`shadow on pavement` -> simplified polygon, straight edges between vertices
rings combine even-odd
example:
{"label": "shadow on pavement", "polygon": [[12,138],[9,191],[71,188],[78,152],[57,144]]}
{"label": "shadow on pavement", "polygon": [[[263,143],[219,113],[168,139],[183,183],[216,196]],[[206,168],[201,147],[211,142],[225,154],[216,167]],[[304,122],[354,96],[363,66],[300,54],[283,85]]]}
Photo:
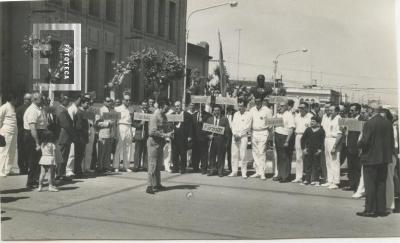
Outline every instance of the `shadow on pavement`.
{"label": "shadow on pavement", "polygon": [[7,203],[14,202],[21,199],[26,199],[30,197],[1,197],[1,203]]}
{"label": "shadow on pavement", "polygon": [[24,188],[14,189],[4,190],[0,191],[0,194],[9,194],[16,193],[27,192],[31,191],[31,190],[25,187]]}
{"label": "shadow on pavement", "polygon": [[178,190],[182,189],[193,190],[197,189],[200,186],[198,185],[175,185],[177,186],[172,186],[166,187],[166,190],[164,191]]}
{"label": "shadow on pavement", "polygon": [[57,186],[61,186],[65,185],[74,184],[81,182],[84,182],[81,180],[73,180],[69,181],[59,180],[61,181],[57,181],[56,184]]}
{"label": "shadow on pavement", "polygon": [[59,187],[57,188],[61,191],[74,190],[80,188],[78,187]]}
{"label": "shadow on pavement", "polygon": [[11,217],[1,217],[1,222],[6,221],[11,219]]}

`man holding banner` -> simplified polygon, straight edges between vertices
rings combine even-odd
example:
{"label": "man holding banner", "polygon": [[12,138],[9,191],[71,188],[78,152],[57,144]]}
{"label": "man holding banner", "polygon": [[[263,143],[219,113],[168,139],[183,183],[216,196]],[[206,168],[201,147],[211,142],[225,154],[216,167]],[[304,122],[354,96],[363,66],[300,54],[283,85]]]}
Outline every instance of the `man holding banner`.
{"label": "man holding banner", "polygon": [[207,121],[212,115],[205,111],[205,106],[200,103],[200,110],[193,115],[193,132],[192,161],[193,171],[198,172],[200,167],[202,175],[207,173],[208,153],[208,141],[207,132],[203,130],[203,124],[207,122]]}

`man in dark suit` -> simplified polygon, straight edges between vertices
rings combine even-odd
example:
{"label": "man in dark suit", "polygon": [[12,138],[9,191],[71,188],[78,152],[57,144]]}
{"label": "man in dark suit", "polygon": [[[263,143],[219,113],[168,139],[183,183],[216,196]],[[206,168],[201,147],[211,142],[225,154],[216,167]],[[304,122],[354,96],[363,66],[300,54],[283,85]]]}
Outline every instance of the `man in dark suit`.
{"label": "man in dark suit", "polygon": [[69,97],[65,95],[61,95],[60,105],[55,108],[56,118],[60,128],[59,131],[57,143],[57,149],[60,153],[61,157],[61,163],[57,167],[57,178],[64,179],[69,179],[65,176],[66,170],[66,166],[69,156],[71,143],[75,140],[75,130],[73,126],[73,122],[68,112],[67,108],[70,102]]}
{"label": "man in dark suit", "polygon": [[379,114],[381,107],[376,103],[371,104],[372,112],[372,116],[364,125],[361,138],[357,145],[362,149],[361,162],[363,166],[363,173],[366,193],[365,210],[356,214],[359,216],[368,217],[385,216],[387,215],[386,208],[386,182],[388,169],[388,163],[392,163],[394,152],[394,137],[392,123]]}
{"label": "man in dark suit", "polygon": [[90,99],[86,98],[87,97],[82,97],[81,102],[78,108],[78,112],[76,113],[75,120],[75,127],[77,136],[75,144],[76,145],[75,150],[75,158],[74,173],[78,179],[83,176],[83,169],[82,162],[84,158],[86,145],[89,143],[89,120],[85,117],[84,113],[89,109],[90,105]]}
{"label": "man in dark suit", "polygon": [[219,177],[223,177],[224,167],[225,161],[226,145],[230,132],[231,134],[228,118],[221,116],[221,106],[215,105],[213,109],[213,116],[207,119],[207,123],[214,125],[220,126],[225,128],[224,130],[224,134],[219,134],[213,133],[209,134],[210,145],[209,146],[209,169],[208,176],[215,175],[217,171]]}
{"label": "man in dark suit", "polygon": [[[347,140],[346,145],[347,143],[346,149],[348,169],[348,173],[349,185],[343,188],[343,190],[350,191],[355,191],[357,190],[361,175],[361,166],[359,154],[359,148],[357,147],[357,143],[361,132],[355,131],[347,131]],[[355,103],[350,106],[350,116],[358,121],[362,121],[362,117],[360,116],[361,106],[360,104]]]}
{"label": "man in dark suit", "polygon": [[182,110],[182,106],[180,101],[176,101],[174,105],[175,106],[175,110],[174,114],[183,115],[184,121],[182,122],[176,122],[174,125],[174,135],[171,142],[172,156],[172,161],[173,165],[172,172],[176,173],[180,170],[181,175],[182,174],[186,173],[187,157],[187,152],[188,144],[192,139],[192,132],[193,126],[192,119],[191,115],[187,112]]}
{"label": "man in dark suit", "polygon": [[17,139],[18,157],[18,166],[20,171],[18,172],[23,175],[24,175],[28,173],[28,167],[27,163],[28,159],[26,157],[27,153],[25,148],[26,146],[23,141],[24,134],[23,119],[24,114],[27,108],[30,106],[32,97],[33,96],[29,93],[25,93],[23,100],[24,98],[23,104],[16,109],[16,114],[18,133]]}
{"label": "man in dark suit", "polygon": [[[135,140],[134,166],[133,171],[137,172],[139,170],[142,158],[143,158],[143,168],[146,172],[147,170],[148,158],[147,146],[148,132],[148,121],[134,121],[133,126],[136,128],[134,140]],[[141,113],[150,113],[148,102],[145,100],[143,100],[141,105],[141,109],[138,111]]]}
{"label": "man in dark suit", "polygon": [[[194,113],[192,117],[193,123],[193,132],[192,161],[193,171],[198,173],[200,165],[202,174],[207,174],[208,152],[208,133],[202,130],[203,126],[212,115],[204,110],[204,106],[201,106],[200,110]],[[201,161],[201,166],[200,164]]]}

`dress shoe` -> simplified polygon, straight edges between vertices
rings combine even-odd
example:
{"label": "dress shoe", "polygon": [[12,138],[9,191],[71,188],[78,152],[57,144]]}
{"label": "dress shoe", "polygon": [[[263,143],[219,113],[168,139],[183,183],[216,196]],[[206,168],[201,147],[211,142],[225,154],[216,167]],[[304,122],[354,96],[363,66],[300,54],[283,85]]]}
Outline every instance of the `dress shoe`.
{"label": "dress shoe", "polygon": [[57,187],[53,186],[49,186],[49,189],[47,189],[51,192],[58,192],[59,191]]}
{"label": "dress shoe", "polygon": [[280,178],[278,177],[273,177],[272,180],[275,181],[280,181]]}
{"label": "dress shoe", "polygon": [[338,189],[339,188],[336,184],[332,184],[327,188],[333,190],[335,189]]}
{"label": "dress shoe", "polygon": [[357,192],[351,196],[353,197],[351,198],[355,198],[358,199],[363,197],[366,195],[363,193],[357,193]]}
{"label": "dress shoe", "polygon": [[380,217],[385,217],[389,215],[391,213],[387,212],[379,212],[375,214]]}
{"label": "dress shoe", "polygon": [[260,176],[261,180],[266,180],[266,176],[263,174],[262,176],[261,174],[261,178]]}
{"label": "dress shoe", "polygon": [[201,174],[203,175],[207,174],[207,170],[202,170]]}
{"label": "dress shoe", "polygon": [[148,186],[146,190],[146,193],[150,194],[154,194],[155,193],[154,189],[150,186]]}
{"label": "dress shoe", "polygon": [[185,174],[186,172],[186,170],[182,170],[181,169],[180,174]]}
{"label": "dress shoe", "polygon": [[278,182],[283,183],[287,183],[291,181],[288,179],[282,179]]}
{"label": "dress shoe", "polygon": [[302,182],[301,185],[309,185],[310,183],[309,182],[305,180],[305,181]]}
{"label": "dress shoe", "polygon": [[247,175],[243,175],[242,177],[243,179],[247,179],[248,178]]}
{"label": "dress shoe", "polygon": [[132,171],[135,172],[139,172],[141,170],[138,168],[133,168]]}
{"label": "dress shoe", "polygon": [[251,174],[250,178],[257,178],[261,176],[256,173],[252,175]]}
{"label": "dress shoe", "polygon": [[294,183],[301,183],[302,182],[301,179],[296,179],[290,182]]}
{"label": "dress shoe", "polygon": [[328,187],[332,184],[328,183],[324,183],[320,185],[323,187]]}
{"label": "dress shoe", "polygon": [[61,178],[63,179],[61,180],[68,181],[72,181],[72,180],[71,176],[65,176]]}
{"label": "dress shoe", "polygon": [[222,174],[218,174],[219,177],[224,177],[224,175]]}
{"label": "dress shoe", "polygon": [[127,170],[126,168],[126,172],[132,172],[132,170],[128,168]]}
{"label": "dress shoe", "polygon": [[233,172],[229,174],[228,177],[236,177],[237,175],[237,173],[233,173]]}
{"label": "dress shoe", "polygon": [[377,214],[375,213],[363,211],[364,212],[357,212],[356,214],[357,216],[366,217],[373,217],[373,218],[377,217]]}
{"label": "dress shoe", "polygon": [[344,191],[353,191],[353,188],[349,186],[346,186],[341,189]]}
{"label": "dress shoe", "polygon": [[114,169],[114,172],[119,172],[119,169]]}

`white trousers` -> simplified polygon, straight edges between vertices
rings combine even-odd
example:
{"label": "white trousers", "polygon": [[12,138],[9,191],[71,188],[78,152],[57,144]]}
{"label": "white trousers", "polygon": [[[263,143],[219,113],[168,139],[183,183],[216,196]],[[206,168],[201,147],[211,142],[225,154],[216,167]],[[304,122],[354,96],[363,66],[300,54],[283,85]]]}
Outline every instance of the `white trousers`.
{"label": "white trousers", "polygon": [[82,170],[83,172],[87,172],[90,170],[91,160],[92,160],[93,146],[95,134],[95,133],[93,126],[90,130],[89,140],[85,148],[85,156],[82,165]]}
{"label": "white trousers", "polygon": [[265,174],[266,164],[266,147],[268,135],[268,131],[260,131],[262,132],[253,131],[252,136],[252,152],[255,164],[255,166],[256,174],[260,175],[264,175]]}
{"label": "white trousers", "polygon": [[364,194],[365,192],[364,182],[363,175],[363,167],[361,167],[361,175],[358,188],[357,189],[356,193],[359,194]]}
{"label": "white trousers", "polygon": [[247,148],[247,139],[248,141],[247,135],[242,137],[237,142],[233,136],[232,141],[231,153],[232,167],[232,173],[233,173],[237,174],[240,161],[242,176],[245,176],[247,173],[247,161],[245,161],[246,154]]}
{"label": "white trousers", "polygon": [[17,152],[17,132],[15,133],[8,133],[4,132],[0,134],[4,136],[6,142],[6,146],[4,147],[0,147],[0,176],[5,176],[11,172],[13,167],[17,165],[17,161],[18,157]]}
{"label": "white trousers", "polygon": [[123,160],[123,165],[124,169],[129,169],[130,164],[129,157],[132,145],[132,130],[130,125],[119,124],[118,129],[118,142],[116,147],[116,151],[113,163],[113,167],[116,169],[120,168],[119,167],[120,161]]}
{"label": "white trousers", "polygon": [[73,143],[71,143],[69,155],[66,166],[66,176],[74,175],[73,174],[74,168],[75,152],[75,148],[74,150],[75,144]]}
{"label": "white trousers", "polygon": [[171,162],[172,152],[171,143],[169,142],[167,143],[166,143],[164,147],[163,152],[164,158],[163,156],[164,162],[165,171],[170,171],[170,168],[172,164]]}
{"label": "white trousers", "polygon": [[394,199],[394,180],[393,182],[395,168],[396,164],[396,160],[395,157],[393,162],[388,164],[388,170],[386,184],[386,208],[389,209],[393,209],[395,208]]}
{"label": "white trousers", "polygon": [[296,159],[296,180],[301,180],[303,176],[303,155],[301,147],[301,140],[302,134],[296,134],[295,141]]}
{"label": "white trousers", "polygon": [[326,138],[325,141],[325,154],[326,158],[327,174],[327,182],[331,184],[334,184],[339,185],[340,183],[340,152],[337,152],[334,154],[331,153],[336,141],[336,138]]}

